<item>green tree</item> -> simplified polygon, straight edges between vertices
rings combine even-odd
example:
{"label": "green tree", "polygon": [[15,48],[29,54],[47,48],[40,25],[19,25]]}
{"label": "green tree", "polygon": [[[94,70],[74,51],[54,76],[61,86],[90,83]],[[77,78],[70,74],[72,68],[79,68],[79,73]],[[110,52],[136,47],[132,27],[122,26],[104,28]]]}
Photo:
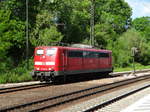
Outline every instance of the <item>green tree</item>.
{"label": "green tree", "polygon": [[62,35],[57,29],[52,20],[53,20],[54,16],[54,14],[49,12],[48,10],[41,10],[41,11],[38,15],[37,13],[35,27],[32,32],[30,38],[30,42],[31,40],[32,45],[36,46],[41,45],[50,45],[51,42],[60,42],[63,36]]}
{"label": "green tree", "polygon": [[141,61],[139,60],[141,57],[141,55],[139,55],[144,53],[145,54],[142,49],[146,47],[142,46],[144,45],[143,43],[144,41],[139,32],[138,32],[134,29],[130,29],[121,36],[119,38],[115,43],[114,50],[113,48],[113,53],[114,59],[116,66],[121,67],[125,67],[130,65],[131,62],[132,64],[132,60],[131,51],[132,47],[136,47],[139,51],[140,54],[136,55],[136,60],[137,62]]}
{"label": "green tree", "polygon": [[145,37],[147,41],[150,41],[149,36],[150,38],[150,17],[140,17],[142,18],[137,18],[133,20],[132,25],[135,29],[141,33],[141,35]]}
{"label": "green tree", "polygon": [[[19,60],[22,57],[19,55],[22,55],[23,51],[22,51],[24,47],[24,41],[25,43],[24,34],[25,34],[24,29],[25,29],[24,24],[23,22],[15,20],[16,19],[11,19],[11,13],[13,13],[9,10],[0,10],[0,42],[4,44],[1,44],[0,46],[0,50],[1,54],[0,58],[1,62],[5,62],[3,64],[3,66],[6,61],[6,64],[6,65],[11,66],[9,65],[10,59],[14,59],[13,60],[12,64],[17,64]],[[8,59],[9,62],[7,62]],[[0,67],[2,67],[1,65]]]}
{"label": "green tree", "polygon": [[95,6],[95,21],[96,27],[95,31],[96,35],[96,41],[99,45],[100,44],[100,40],[102,40],[101,44],[105,49],[107,46],[111,46],[108,44],[110,43],[112,47],[112,45],[122,33],[126,32],[126,30],[130,28],[131,24],[131,13],[132,15],[131,9],[127,3],[123,0],[99,0],[101,1],[96,1]]}
{"label": "green tree", "polygon": [[150,57],[150,37],[149,39],[150,35],[150,17],[142,17],[134,19],[132,23],[132,27],[136,29],[141,35],[143,37],[142,42],[141,46],[142,45],[140,52],[139,57],[139,59],[138,57],[139,62],[145,65],[150,64],[150,59],[149,61]]}
{"label": "green tree", "polygon": [[81,0],[83,1],[77,0],[62,0],[62,2],[59,7],[61,7],[58,9],[60,21],[61,22],[65,24],[65,29],[63,30],[64,36],[63,40],[62,40],[63,42],[72,43],[72,42],[75,43],[81,43],[85,39],[89,38],[89,29],[90,13],[89,14],[90,1],[88,0]]}
{"label": "green tree", "polygon": [[113,29],[109,24],[96,24],[95,27],[95,40],[97,44],[106,49],[110,44],[112,46],[114,40],[116,39],[117,35],[115,31]]}
{"label": "green tree", "polygon": [[110,0],[108,1],[102,0],[100,1],[96,1],[96,20],[94,20],[98,23],[108,23],[113,27],[116,32],[116,33],[120,34],[126,31],[128,26],[129,28],[131,24],[131,16],[132,12],[131,9],[127,3],[123,0]]}
{"label": "green tree", "polygon": [[39,37],[40,38],[36,39],[35,38],[31,40],[31,43],[34,43],[32,44],[36,46],[39,45],[37,46],[42,45],[50,45],[54,42],[60,42],[62,38],[63,37],[61,33],[56,30],[58,29],[54,26],[49,27],[51,28],[46,28],[42,30],[39,31]]}

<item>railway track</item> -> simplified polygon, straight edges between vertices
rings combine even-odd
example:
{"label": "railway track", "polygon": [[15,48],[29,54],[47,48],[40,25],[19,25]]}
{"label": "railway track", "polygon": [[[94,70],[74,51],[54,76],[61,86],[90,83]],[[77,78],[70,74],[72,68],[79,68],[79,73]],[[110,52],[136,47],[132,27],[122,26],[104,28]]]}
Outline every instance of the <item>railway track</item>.
{"label": "railway track", "polygon": [[136,83],[140,81],[146,80],[146,79],[150,78],[150,75],[144,75],[146,76],[142,76],[131,79],[126,80],[113,83],[104,85],[97,86],[93,87],[78,91],[73,92],[58,96],[53,97],[49,97],[42,99],[34,101],[31,102],[18,105],[14,105],[11,107],[2,108],[0,111],[6,111],[4,112],[9,111],[19,111],[17,112],[24,111],[28,111],[32,112],[37,111],[41,111],[47,109],[52,109],[54,107],[66,104],[67,103],[69,103],[76,100],[80,99],[97,94],[99,94],[103,92],[108,91],[115,88],[123,86],[129,84]]}
{"label": "railway track", "polygon": [[0,88],[0,94],[8,93],[13,92],[25,90],[37,88],[49,86],[48,83],[39,83],[37,84],[24,85],[20,86],[10,87],[4,88]]}

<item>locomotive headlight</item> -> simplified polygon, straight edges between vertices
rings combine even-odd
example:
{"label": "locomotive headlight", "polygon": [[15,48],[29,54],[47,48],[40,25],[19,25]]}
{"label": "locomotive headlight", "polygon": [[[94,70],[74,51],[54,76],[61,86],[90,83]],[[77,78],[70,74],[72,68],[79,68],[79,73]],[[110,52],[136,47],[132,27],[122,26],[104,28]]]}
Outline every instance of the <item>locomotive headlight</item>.
{"label": "locomotive headlight", "polygon": [[39,70],[39,68],[37,68],[35,69]]}
{"label": "locomotive headlight", "polygon": [[49,70],[52,70],[50,67]]}
{"label": "locomotive headlight", "polygon": [[42,62],[35,62],[35,65],[42,65]]}
{"label": "locomotive headlight", "polygon": [[55,65],[55,62],[46,62],[46,65]]}

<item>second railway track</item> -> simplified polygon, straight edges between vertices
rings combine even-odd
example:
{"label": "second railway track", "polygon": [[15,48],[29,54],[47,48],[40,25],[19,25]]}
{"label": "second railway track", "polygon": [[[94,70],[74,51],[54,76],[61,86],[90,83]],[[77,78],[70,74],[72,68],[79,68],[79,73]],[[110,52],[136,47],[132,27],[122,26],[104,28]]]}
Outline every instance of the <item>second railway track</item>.
{"label": "second railway track", "polygon": [[49,86],[49,84],[43,83],[40,83],[36,84],[24,85],[20,86],[10,87],[4,88],[0,88],[0,94],[3,94],[13,92],[25,90],[37,88]]}
{"label": "second railway track", "polygon": [[52,108],[52,107],[56,107],[56,106],[65,104],[65,103],[74,101],[89,96],[104,92],[105,91],[113,89],[117,87],[119,87],[129,84],[144,80],[148,79],[149,77],[150,79],[150,75],[144,75],[146,76],[142,76],[131,79],[126,80],[113,83],[104,85],[101,85],[89,88],[82,90],[69,93],[66,94],[53,97],[47,97],[43,99],[38,100],[27,103],[22,104],[18,105],[14,105],[11,107],[2,108],[0,111],[29,111],[33,112],[31,111],[39,111]]}

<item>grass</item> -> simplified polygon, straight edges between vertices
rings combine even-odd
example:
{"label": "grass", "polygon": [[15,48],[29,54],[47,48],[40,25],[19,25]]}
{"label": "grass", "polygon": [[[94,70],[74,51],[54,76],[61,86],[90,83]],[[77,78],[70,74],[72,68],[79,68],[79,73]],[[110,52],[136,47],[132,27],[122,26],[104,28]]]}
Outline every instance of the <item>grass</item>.
{"label": "grass", "polygon": [[1,85],[3,83],[15,83],[20,82],[31,81],[32,79],[31,74],[30,76],[29,72],[25,72],[24,74],[19,74],[12,72],[8,72],[10,73],[0,74],[0,81]]}
{"label": "grass", "polygon": [[[132,71],[133,70],[133,66],[128,66],[130,67],[120,68],[119,67],[114,69],[114,72],[118,72],[127,71]],[[149,69],[150,69],[150,65],[146,66],[136,63],[135,66],[135,70]]]}
{"label": "grass", "polygon": [[7,83],[13,83],[22,82],[31,81],[32,80],[32,76],[30,74],[31,70],[27,70],[26,67],[19,66],[21,67],[18,67],[9,71],[4,73],[5,72],[0,73],[0,84],[4,83],[2,84]]}

